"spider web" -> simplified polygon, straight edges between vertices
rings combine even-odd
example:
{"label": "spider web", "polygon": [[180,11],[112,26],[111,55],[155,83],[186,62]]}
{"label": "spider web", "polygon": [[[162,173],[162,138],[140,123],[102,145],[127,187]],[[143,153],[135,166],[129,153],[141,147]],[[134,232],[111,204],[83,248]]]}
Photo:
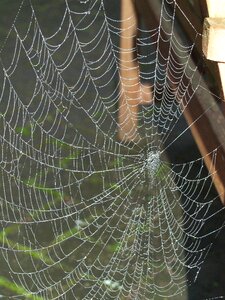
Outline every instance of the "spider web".
{"label": "spider web", "polygon": [[[203,157],[183,162],[169,162],[166,155],[174,145],[185,138],[187,132],[194,122],[177,133],[183,114],[198,91],[209,92],[191,57],[195,45],[179,39],[175,32],[176,12],[179,8],[174,1],[162,0],[159,26],[149,30],[137,23],[134,15],[122,20],[101,0],[61,1],[50,6],[49,21],[36,7],[45,5],[41,2],[23,1],[1,51],[0,139],[1,145],[0,159],[1,249],[1,272],[0,283],[6,297],[20,299],[158,299],[168,297],[180,299],[189,284],[188,274],[194,274],[192,281],[196,280],[215,237],[222,230],[222,224],[216,224],[207,232],[203,231],[205,224],[217,218],[223,208],[214,208],[219,196],[215,194],[210,174],[205,170]],[[136,43],[130,48],[121,48],[118,40],[122,37],[130,41],[137,35]],[[216,160],[218,148],[209,154]],[[166,56],[162,49],[162,44],[166,45]],[[144,106],[141,101],[149,97]],[[196,41],[201,33],[196,32]],[[188,26],[195,30],[189,21]],[[136,117],[134,110],[138,108]]]}

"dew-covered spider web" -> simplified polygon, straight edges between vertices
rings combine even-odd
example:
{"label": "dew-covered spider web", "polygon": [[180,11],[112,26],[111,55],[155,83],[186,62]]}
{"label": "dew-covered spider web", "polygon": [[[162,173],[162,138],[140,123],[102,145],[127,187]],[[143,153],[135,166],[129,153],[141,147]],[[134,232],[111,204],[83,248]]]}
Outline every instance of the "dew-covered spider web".
{"label": "dew-covered spider web", "polygon": [[[174,151],[174,146],[180,144],[185,149],[187,135],[198,120],[194,120],[180,129],[183,116],[194,100],[197,93],[204,93],[208,98],[212,96],[192,59],[195,44],[201,37],[185,16],[188,25],[195,35],[195,43],[187,42],[176,21],[177,12],[183,13],[174,0],[160,0],[159,23],[151,28],[145,26],[127,7],[121,15],[118,1],[89,0],[31,1],[24,0],[17,9],[16,18],[9,27],[7,37],[1,44],[0,111],[0,227],[0,295],[5,299],[73,299],[92,300],[172,299],[183,299],[188,286],[195,283],[214,244],[223,227],[223,222],[216,221],[224,213],[211,179],[216,173],[213,163],[217,160],[218,148],[204,156],[192,157],[190,151],[184,161],[176,159],[169,162],[168,153]],[[204,160],[212,156],[211,174],[205,169]],[[217,286],[210,297],[223,298]],[[12,1],[7,4],[9,13]]]}

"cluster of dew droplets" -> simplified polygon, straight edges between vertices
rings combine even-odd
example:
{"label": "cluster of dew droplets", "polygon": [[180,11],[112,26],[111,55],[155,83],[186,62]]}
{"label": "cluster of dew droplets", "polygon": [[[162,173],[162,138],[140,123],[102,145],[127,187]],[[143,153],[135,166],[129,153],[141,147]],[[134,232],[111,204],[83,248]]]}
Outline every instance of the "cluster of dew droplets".
{"label": "cluster of dew droplets", "polygon": [[146,163],[146,167],[149,173],[153,174],[154,175],[157,171],[159,169],[160,163],[160,152],[158,151],[151,151],[147,153]]}
{"label": "cluster of dew droplets", "polygon": [[152,150],[148,151],[146,155],[145,155],[143,167],[142,171],[147,171],[148,175],[152,178],[154,178],[159,168],[161,163],[160,156],[160,151],[159,151]]}

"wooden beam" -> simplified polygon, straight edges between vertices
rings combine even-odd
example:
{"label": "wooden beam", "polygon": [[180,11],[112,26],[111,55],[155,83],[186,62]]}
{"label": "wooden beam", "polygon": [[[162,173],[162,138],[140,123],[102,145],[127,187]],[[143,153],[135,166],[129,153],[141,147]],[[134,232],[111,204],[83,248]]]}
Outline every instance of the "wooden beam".
{"label": "wooden beam", "polygon": [[211,18],[205,18],[204,22],[203,33],[203,37],[202,44],[203,52],[206,58],[217,62],[225,62],[225,18],[213,18],[209,17]]}
{"label": "wooden beam", "polygon": [[212,97],[207,90],[203,89],[197,92],[184,110],[184,115],[190,127],[193,136],[208,169],[211,174],[214,184],[217,190],[223,204],[225,204],[225,174],[224,170],[225,160],[225,151],[224,147],[225,137],[225,119],[223,114],[219,107],[215,101],[215,99],[212,103]]}
{"label": "wooden beam", "polygon": [[200,36],[197,40],[196,37],[196,32],[201,33],[202,31],[202,24],[199,18],[193,13],[191,4],[187,1],[180,0],[176,0],[177,6],[178,8],[176,12],[176,15],[184,31],[187,35],[191,42],[195,42],[196,47],[196,51],[197,49],[200,55],[201,53],[201,41]]}
{"label": "wooden beam", "polygon": [[152,100],[151,88],[150,86],[144,85],[140,82],[139,67],[136,55],[136,47],[135,43],[137,35],[137,16],[134,7],[133,0],[121,0],[121,21],[122,19],[121,28],[120,51],[120,65],[121,87],[121,94],[119,102],[119,125],[118,136],[121,141],[138,141],[140,138],[138,132],[138,104],[147,104]]}
{"label": "wooden beam", "polygon": [[[207,59],[212,60],[218,62],[218,68],[220,76],[220,80],[223,92],[223,96],[225,99],[225,50],[224,52],[225,46],[225,0],[205,0],[209,18],[206,18],[204,22],[203,41],[203,50],[205,55]],[[223,110],[225,114],[225,108],[223,104]]]}
{"label": "wooden beam", "polygon": [[208,14],[209,17],[216,18],[224,18],[225,16],[225,0],[205,0],[206,2]]}
{"label": "wooden beam", "polygon": [[[191,4],[193,8],[193,12],[200,21],[200,23],[203,19],[202,8],[201,10],[200,0],[194,0]],[[189,1],[184,1],[187,2],[189,3]]]}

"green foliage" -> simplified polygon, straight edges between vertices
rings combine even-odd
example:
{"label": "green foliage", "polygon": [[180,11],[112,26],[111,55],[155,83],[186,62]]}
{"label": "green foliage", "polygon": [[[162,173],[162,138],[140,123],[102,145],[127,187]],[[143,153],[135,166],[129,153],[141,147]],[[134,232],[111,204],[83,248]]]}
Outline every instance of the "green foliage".
{"label": "green foliage", "polygon": [[36,251],[33,249],[24,245],[22,245],[17,242],[15,242],[9,238],[8,237],[11,233],[11,235],[16,233],[15,232],[18,230],[18,225],[13,225],[9,227],[0,232],[0,240],[3,244],[9,248],[18,250],[22,252],[23,252],[24,255],[28,255],[34,258],[35,259],[43,261],[48,264],[52,264],[54,263],[49,257],[44,255],[43,252],[37,251]]}
{"label": "green foliage", "polygon": [[16,131],[17,134],[20,134],[25,137],[29,137],[31,134],[31,126],[29,123],[27,126],[21,127],[16,127],[15,131]]}
{"label": "green foliage", "polygon": [[0,287],[2,287],[9,291],[16,293],[18,295],[22,295],[26,298],[25,299],[39,300],[43,300],[43,298],[35,295],[33,294],[28,293],[24,288],[20,286],[15,283],[12,282],[6,278],[2,276],[0,276]]}
{"label": "green foliage", "polygon": [[170,167],[167,165],[163,163],[162,162],[156,172],[156,176],[158,179],[162,179],[168,176],[168,175],[170,171]]}
{"label": "green foliage", "polygon": [[111,244],[107,246],[107,250],[112,253],[120,252],[120,251],[122,248],[122,243],[120,242],[116,242],[118,243]]}

